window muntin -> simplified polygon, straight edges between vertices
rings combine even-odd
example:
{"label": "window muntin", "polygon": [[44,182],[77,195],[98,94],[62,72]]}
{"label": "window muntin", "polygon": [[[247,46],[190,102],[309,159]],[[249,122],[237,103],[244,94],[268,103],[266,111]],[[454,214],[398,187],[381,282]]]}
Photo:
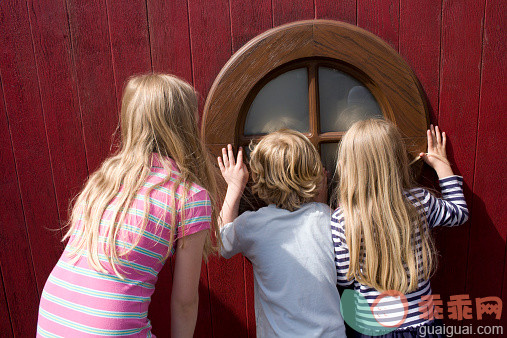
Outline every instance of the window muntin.
{"label": "window muntin", "polygon": [[[365,84],[349,73],[355,71],[345,68],[341,64],[322,59],[314,58],[299,61],[275,70],[259,82],[258,86],[251,93],[242,110],[246,116],[239,143],[246,147],[252,140],[257,140],[267,133],[283,128],[294,129],[304,133],[320,151],[321,157],[325,168],[330,172],[334,172],[336,164],[336,155],[338,143],[346,130],[356,121],[369,118],[384,118],[380,107],[374,96]],[[364,75],[356,72],[356,76],[365,79]]]}
{"label": "window muntin", "polygon": [[281,74],[266,84],[258,93],[250,106],[245,122],[244,135],[252,135],[265,134],[283,128],[293,129],[302,132],[309,132],[309,119],[308,112],[309,108],[308,89],[308,77],[306,68],[298,68]]}
{"label": "window muntin", "polygon": [[320,119],[320,132],[331,132],[344,131],[348,130],[353,123],[362,120],[370,118],[383,118],[381,110],[375,98],[365,85],[350,75],[337,69],[326,67],[318,67]]}

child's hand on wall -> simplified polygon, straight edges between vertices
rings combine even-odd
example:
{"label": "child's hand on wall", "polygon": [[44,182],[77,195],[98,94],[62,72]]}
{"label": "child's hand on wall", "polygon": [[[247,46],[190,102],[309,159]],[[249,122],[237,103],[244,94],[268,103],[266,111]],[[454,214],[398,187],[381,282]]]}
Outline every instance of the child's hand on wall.
{"label": "child's hand on wall", "polygon": [[454,175],[452,170],[446,154],[446,136],[445,132],[441,133],[438,126],[434,127],[432,124],[427,132],[428,148],[428,153],[421,153],[420,156],[423,160],[435,170],[439,178],[442,178]]}
{"label": "child's hand on wall", "polygon": [[235,193],[241,196],[248,180],[249,174],[245,163],[243,163],[243,150],[240,146],[237,156],[237,160],[235,160],[233,152],[232,145],[228,143],[227,150],[222,147],[222,157],[218,157],[218,163],[223,177],[228,185],[228,193]]}
{"label": "child's hand on wall", "polygon": [[234,159],[233,149],[231,144],[228,144],[227,149],[222,148],[222,157],[218,157],[218,163],[222,174],[228,186],[222,209],[220,213],[219,224],[221,227],[228,223],[232,222],[238,216],[239,210],[239,203],[245,187],[248,180],[249,174],[246,166],[243,162],[243,149],[240,147],[238,151],[237,160]]}

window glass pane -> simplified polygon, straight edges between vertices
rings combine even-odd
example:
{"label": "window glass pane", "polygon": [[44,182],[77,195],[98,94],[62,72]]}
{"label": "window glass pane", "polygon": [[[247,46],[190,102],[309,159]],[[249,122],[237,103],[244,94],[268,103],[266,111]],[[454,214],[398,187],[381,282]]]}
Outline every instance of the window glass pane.
{"label": "window glass pane", "polygon": [[371,118],[382,118],[383,116],[376,100],[369,90],[360,82],[351,76],[345,73],[335,69],[324,67],[319,67],[318,73],[319,77],[320,120],[321,132],[346,131],[355,121]]}
{"label": "window glass pane", "polygon": [[335,172],[338,147],[339,143],[321,143],[320,146],[321,157],[324,168],[333,176]]}
{"label": "window glass pane", "polygon": [[283,128],[295,129],[301,132],[308,132],[309,128],[308,77],[306,68],[300,68],[283,73],[266,84],[257,95],[251,105],[246,118],[244,135],[265,134]]}

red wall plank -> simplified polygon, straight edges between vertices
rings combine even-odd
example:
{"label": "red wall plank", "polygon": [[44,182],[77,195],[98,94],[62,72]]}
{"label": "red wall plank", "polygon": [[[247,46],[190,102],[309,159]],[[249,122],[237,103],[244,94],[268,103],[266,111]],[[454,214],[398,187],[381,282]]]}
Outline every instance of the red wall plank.
{"label": "red wall plank", "polygon": [[0,331],[4,337],[12,337],[13,335],[11,320],[7,303],[6,295],[3,283],[3,275],[1,267],[0,263]]}
{"label": "red wall plank", "polygon": [[[189,0],[189,16],[193,65],[194,85],[204,98],[207,94],[215,78],[230,57],[232,52],[231,27],[229,1],[224,0],[211,2],[200,0]],[[213,336],[217,337],[228,336],[247,336],[245,298],[245,285],[243,275],[243,262],[242,257],[238,255],[232,259],[226,260],[220,257],[210,257],[208,265],[208,273]]]}
{"label": "red wall plank", "polygon": [[[58,214],[44,118],[41,106],[38,78],[38,71],[35,62],[26,1],[19,1],[1,5],[0,40],[3,52],[0,56],[0,71],[2,75],[6,111],[11,133],[17,172],[19,180],[25,220],[28,231],[38,290],[41,290],[50,272],[61,253],[62,246],[60,242],[60,226]],[[20,278],[24,278],[20,273],[20,269],[15,273]]]}
{"label": "red wall plank", "polygon": [[342,0],[338,1],[334,0],[315,0],[315,15],[317,19],[325,19],[336,20],[346,22],[352,24],[356,24],[357,18],[357,10],[356,6],[357,0]]}
{"label": "red wall plank", "polygon": [[112,67],[112,62],[107,13],[105,2],[100,2],[81,0],[67,0],[67,5],[71,31],[73,55],[75,62],[75,68],[77,79],[77,87],[82,118],[89,172],[95,171],[103,160],[109,155],[112,141],[112,136],[116,128],[118,119],[117,110],[115,82]]}
{"label": "red wall plank", "polygon": [[313,0],[301,0],[297,1],[287,0],[273,0],[272,3],[273,16],[273,20],[274,26],[278,26],[287,23],[295,21],[313,19],[315,18],[315,8]]}
{"label": "red wall plank", "polygon": [[[39,300],[36,281],[32,259],[32,254],[24,217],[19,184],[9,128],[9,123],[5,109],[5,105],[3,93],[2,79],[0,74],[0,134],[4,136],[0,138],[0,159],[2,176],[0,174],[0,207],[2,211],[0,215],[0,259],[2,271],[3,287],[6,293],[5,297],[8,307],[13,334],[21,336],[34,336],[37,317],[36,311],[26,311],[26,309],[37,305]],[[2,323],[8,319],[1,318]]]}
{"label": "red wall plank", "polygon": [[76,195],[88,174],[82,126],[72,61],[71,46],[65,1],[58,2],[43,0],[29,0],[28,5],[38,72],[41,97],[53,172],[60,219],[64,222],[68,219],[67,213],[70,200]]}
{"label": "red wall plank", "polygon": [[256,36],[273,27],[273,21],[271,0],[231,0],[230,2],[231,10],[232,51],[235,52],[251,39]]}
{"label": "red wall plank", "polygon": [[[235,52],[251,39],[267,30],[272,28],[273,22],[273,17],[271,4],[271,0],[253,1],[245,1],[233,0],[231,3],[231,17],[232,49]],[[247,337],[256,337],[255,305],[254,307],[254,287],[252,266],[247,259],[243,257],[245,292],[245,303],[247,319]],[[253,23],[248,25],[243,24],[246,22]]]}
{"label": "red wall plank", "polygon": [[[473,184],[473,178],[480,83],[480,74],[482,31],[482,20],[484,12],[484,2],[480,0],[466,2],[454,0],[444,2],[442,12],[442,55],[440,80],[439,125],[449,136],[448,154],[455,173],[464,176],[466,198],[472,218],[474,214],[472,203],[471,188]],[[457,228],[442,228],[437,235],[437,247],[441,256],[439,262],[440,269],[433,280],[432,286],[435,293],[441,294],[443,299],[448,299],[450,295],[465,293],[466,276],[469,236],[469,223]],[[466,50],[468,53],[456,53],[457,50]]]}
{"label": "red wall plank", "polygon": [[187,1],[162,1],[148,0],[147,3],[150,38],[153,67],[154,71],[173,74],[178,76],[192,83],[192,77],[190,45],[188,18],[188,5]]}
{"label": "red wall plank", "polygon": [[399,50],[399,22],[400,0],[385,0],[381,1],[375,0],[358,0],[357,5],[357,24],[358,26],[367,30],[380,37],[388,43],[396,50]]}
{"label": "red wall plank", "polygon": [[[507,171],[507,163],[504,158],[505,148],[505,131],[507,127],[507,122],[505,118],[507,103],[505,92],[507,88],[505,59],[506,51],[504,30],[507,7],[504,1],[487,1],[486,6],[485,21],[484,25],[481,87],[477,141],[477,155],[475,161],[475,171],[473,191],[473,210],[470,237],[473,239],[470,244],[467,289],[472,297],[501,296],[503,283],[502,277],[505,255],[505,244],[507,233],[505,198],[504,192],[506,188],[504,176]],[[480,325],[486,325],[490,322],[484,321]]]}
{"label": "red wall plank", "polygon": [[[146,2],[145,0],[106,0],[111,41],[111,46],[113,58],[113,66],[118,94],[120,94],[127,79],[132,75],[146,73],[152,71]],[[121,95],[118,95],[118,103],[121,99]]]}
{"label": "red wall plank", "polygon": [[409,64],[414,71],[422,85],[427,96],[430,110],[430,118],[433,123],[437,123],[438,117],[437,111],[438,107],[440,55],[441,4],[441,0],[429,0],[425,1],[413,0],[401,1],[400,8],[400,24],[399,31],[400,36],[399,47],[400,53]]}
{"label": "red wall plank", "polygon": [[[161,1],[147,0],[147,6],[149,37],[153,69],[155,72],[168,73],[176,75],[192,83],[192,71],[188,17],[188,6],[187,1]],[[170,305],[172,286],[172,271],[174,260],[170,257],[159,275],[155,291],[153,295],[148,316],[153,326],[153,332],[158,336],[166,337],[170,335]],[[199,313],[199,321],[203,315],[208,314],[204,321],[210,321],[208,288],[206,283],[205,294],[200,297],[206,300],[204,308],[205,313]],[[205,264],[202,269],[206,269]]]}

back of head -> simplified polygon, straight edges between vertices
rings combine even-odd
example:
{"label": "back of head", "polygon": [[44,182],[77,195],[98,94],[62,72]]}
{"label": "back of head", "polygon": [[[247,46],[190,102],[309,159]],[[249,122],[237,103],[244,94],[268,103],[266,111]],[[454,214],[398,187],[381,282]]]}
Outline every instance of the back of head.
{"label": "back of head", "polygon": [[[420,216],[415,208],[403,194],[413,186],[407,154],[402,137],[397,127],[390,122],[379,119],[370,119],[357,122],[349,129],[342,139],[339,147],[337,169],[338,180],[337,195],[338,202],[344,213],[346,235],[350,253],[349,278],[353,277],[360,282],[382,291],[393,290],[402,292],[413,291],[421,277],[429,278],[434,268],[433,243]],[[422,256],[418,255],[414,246],[417,229],[422,236]]]}
{"label": "back of head", "polygon": [[121,125],[121,148],[120,153],[125,156],[132,156],[134,162],[141,157],[148,160],[153,152],[172,157],[181,167],[183,175],[193,176],[197,170],[187,170],[193,164],[186,159],[190,156],[188,151],[200,147],[197,124],[197,95],[193,87],[184,81],[174,76],[165,74],[149,74],[132,77],[125,86],[122,102],[120,121]]}
{"label": "back of head", "polygon": [[[197,122],[197,94],[191,85],[174,76],[163,74],[149,74],[131,77],[124,88],[120,117],[121,143],[117,153],[105,160],[97,171],[92,174],[76,200],[69,223],[70,227],[65,237],[71,237],[80,219],[85,234],[79,238],[72,253],[77,257],[84,251],[88,251],[90,264],[97,270],[104,270],[98,258],[98,234],[101,218],[109,203],[117,196],[111,218],[115,220],[107,231],[107,250],[104,246],[108,260],[117,275],[121,276],[116,266],[119,261],[119,253],[115,245],[119,230],[127,217],[128,209],[150,173],[152,156],[155,152],[161,155],[162,163],[167,172],[176,169],[181,172],[177,182],[173,186],[172,199],[168,204],[168,212],[172,214],[173,225],[176,219],[175,203],[176,189],[181,184],[185,187],[182,200],[184,200],[190,184],[195,183],[205,188],[213,199],[216,193],[215,175],[212,163],[199,136]],[[145,198],[144,212],[141,233],[145,230],[151,199]],[[147,197],[154,189],[170,180],[172,175],[168,175],[165,179],[146,190]],[[172,158],[176,163],[178,168],[172,168],[169,161],[163,160],[166,156]],[[209,253],[212,249],[211,241],[207,240],[204,252]],[[213,230],[216,230],[216,208],[213,208]],[[169,248],[173,245],[171,240]]]}
{"label": "back of head", "polygon": [[310,201],[317,195],[322,179],[322,166],[318,152],[308,139],[302,134],[296,131],[284,129],[266,135],[254,148],[250,157],[250,166],[254,184],[251,189],[264,201],[269,204],[274,204],[278,207],[292,211],[298,209],[302,204]]}

